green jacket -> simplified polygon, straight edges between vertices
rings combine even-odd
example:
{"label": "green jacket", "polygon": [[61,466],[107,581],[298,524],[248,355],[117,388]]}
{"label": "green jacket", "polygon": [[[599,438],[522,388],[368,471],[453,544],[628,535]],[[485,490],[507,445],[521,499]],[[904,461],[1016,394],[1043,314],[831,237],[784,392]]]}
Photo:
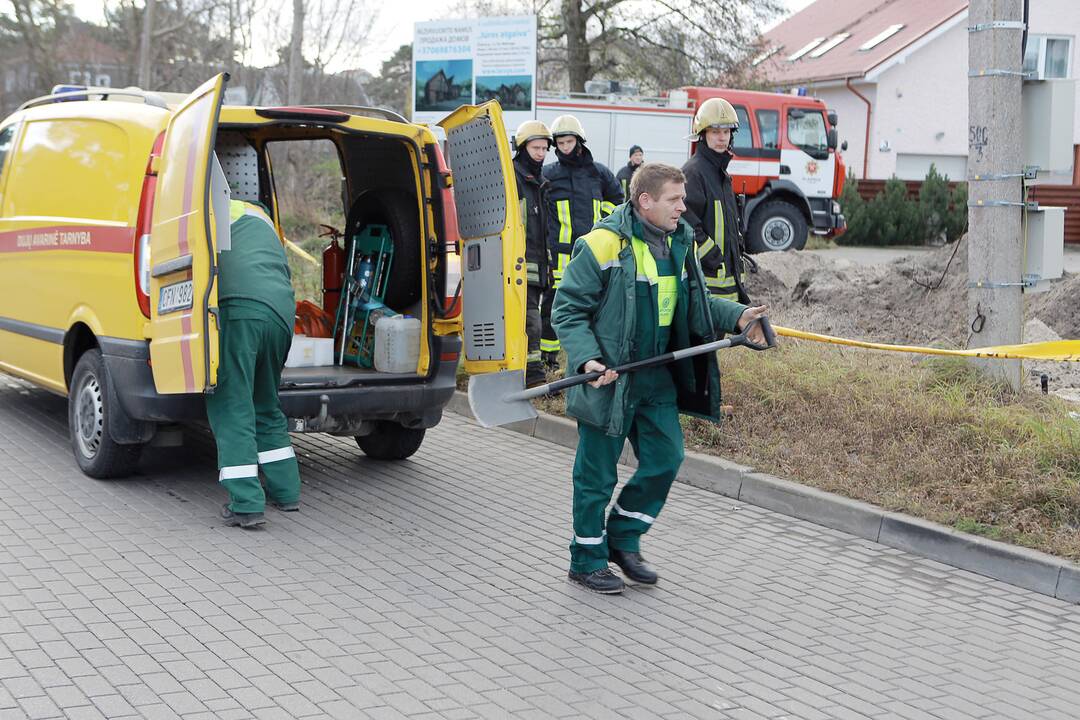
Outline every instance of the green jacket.
{"label": "green jacket", "polygon": [[[578,239],[553,303],[552,322],[567,357],[570,370],[578,373],[587,361],[597,359],[609,367],[630,361],[635,327],[635,285],[638,272],[630,242],[633,232],[633,209],[627,202],[596,224],[591,232]],[[745,305],[711,296],[695,252],[690,251],[694,245],[694,230],[683,220],[671,235],[671,252],[675,267],[684,270],[673,321],[670,349],[680,349],[716,340],[726,332],[733,332]],[[673,363],[670,367],[676,383],[679,411],[716,421],[720,419],[720,371],[715,354],[709,353]],[[612,436],[623,434],[627,414],[629,375],[621,375],[616,383],[599,388],[579,384],[567,391],[567,414]]]}
{"label": "green jacket", "polygon": [[219,251],[218,263],[219,281],[218,298],[219,304],[225,305],[231,302],[249,303],[254,301],[267,309],[292,333],[295,317],[295,301],[288,262],[284,248],[271,219],[260,205],[233,200],[230,205],[230,219],[231,249]]}

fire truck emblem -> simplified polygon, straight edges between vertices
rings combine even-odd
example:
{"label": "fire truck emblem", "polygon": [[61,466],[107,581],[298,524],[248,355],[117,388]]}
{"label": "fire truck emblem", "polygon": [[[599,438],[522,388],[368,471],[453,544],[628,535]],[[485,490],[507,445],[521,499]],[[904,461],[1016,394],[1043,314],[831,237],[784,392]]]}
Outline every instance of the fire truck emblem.
{"label": "fire truck emblem", "polygon": [[812,176],[817,174],[819,169],[818,163],[814,159],[807,162],[806,169],[807,174]]}

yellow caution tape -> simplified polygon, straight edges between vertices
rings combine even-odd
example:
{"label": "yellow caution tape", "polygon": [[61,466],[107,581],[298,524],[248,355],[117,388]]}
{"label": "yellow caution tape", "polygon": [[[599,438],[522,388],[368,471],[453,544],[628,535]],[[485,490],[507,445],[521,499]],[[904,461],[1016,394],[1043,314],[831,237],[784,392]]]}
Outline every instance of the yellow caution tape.
{"label": "yellow caution tape", "polygon": [[1080,362],[1080,340],[1063,340],[1011,345],[1005,345],[957,350],[918,346],[866,342],[807,332],[774,325],[773,329],[777,335],[814,341],[871,349],[899,352],[981,358],[1042,360],[1068,362]]}

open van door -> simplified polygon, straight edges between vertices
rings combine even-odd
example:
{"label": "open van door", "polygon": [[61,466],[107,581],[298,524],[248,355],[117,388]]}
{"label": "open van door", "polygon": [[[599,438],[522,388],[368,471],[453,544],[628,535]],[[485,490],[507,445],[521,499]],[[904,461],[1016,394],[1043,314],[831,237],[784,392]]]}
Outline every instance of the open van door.
{"label": "open van door", "polygon": [[174,112],[167,126],[161,155],[157,163],[157,181],[152,217],[150,303],[151,307],[150,352],[155,387],[158,393],[167,394],[204,392],[216,384],[219,344],[217,318],[209,311],[217,306],[216,268],[217,224],[228,230],[228,215],[218,219],[213,213],[210,189],[212,155],[227,74],[223,73],[200,86]]}
{"label": "open van door", "polygon": [[526,360],[525,307],[526,290],[524,229],[522,225],[508,139],[499,103],[492,101],[480,106],[462,106],[438,123],[446,132],[447,159],[451,170],[461,243],[462,317],[465,351],[464,369],[472,374],[524,369]]}

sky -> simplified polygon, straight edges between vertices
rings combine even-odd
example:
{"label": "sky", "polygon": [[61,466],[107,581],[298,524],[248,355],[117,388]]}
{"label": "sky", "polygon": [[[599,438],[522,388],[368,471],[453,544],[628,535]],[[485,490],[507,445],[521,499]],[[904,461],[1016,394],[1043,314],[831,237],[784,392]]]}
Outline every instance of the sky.
{"label": "sky", "polygon": [[[383,3],[372,35],[375,39],[359,59],[360,66],[372,73],[377,73],[383,60],[387,59],[398,46],[411,42],[414,22],[444,18],[448,4],[446,0],[410,0],[409,2]],[[72,0],[77,15],[88,20],[99,22],[103,19],[103,0]],[[795,12],[810,4],[815,0],[782,0],[789,12]],[[273,61],[277,54],[269,47],[267,52],[253,58],[256,64],[266,64]]]}

